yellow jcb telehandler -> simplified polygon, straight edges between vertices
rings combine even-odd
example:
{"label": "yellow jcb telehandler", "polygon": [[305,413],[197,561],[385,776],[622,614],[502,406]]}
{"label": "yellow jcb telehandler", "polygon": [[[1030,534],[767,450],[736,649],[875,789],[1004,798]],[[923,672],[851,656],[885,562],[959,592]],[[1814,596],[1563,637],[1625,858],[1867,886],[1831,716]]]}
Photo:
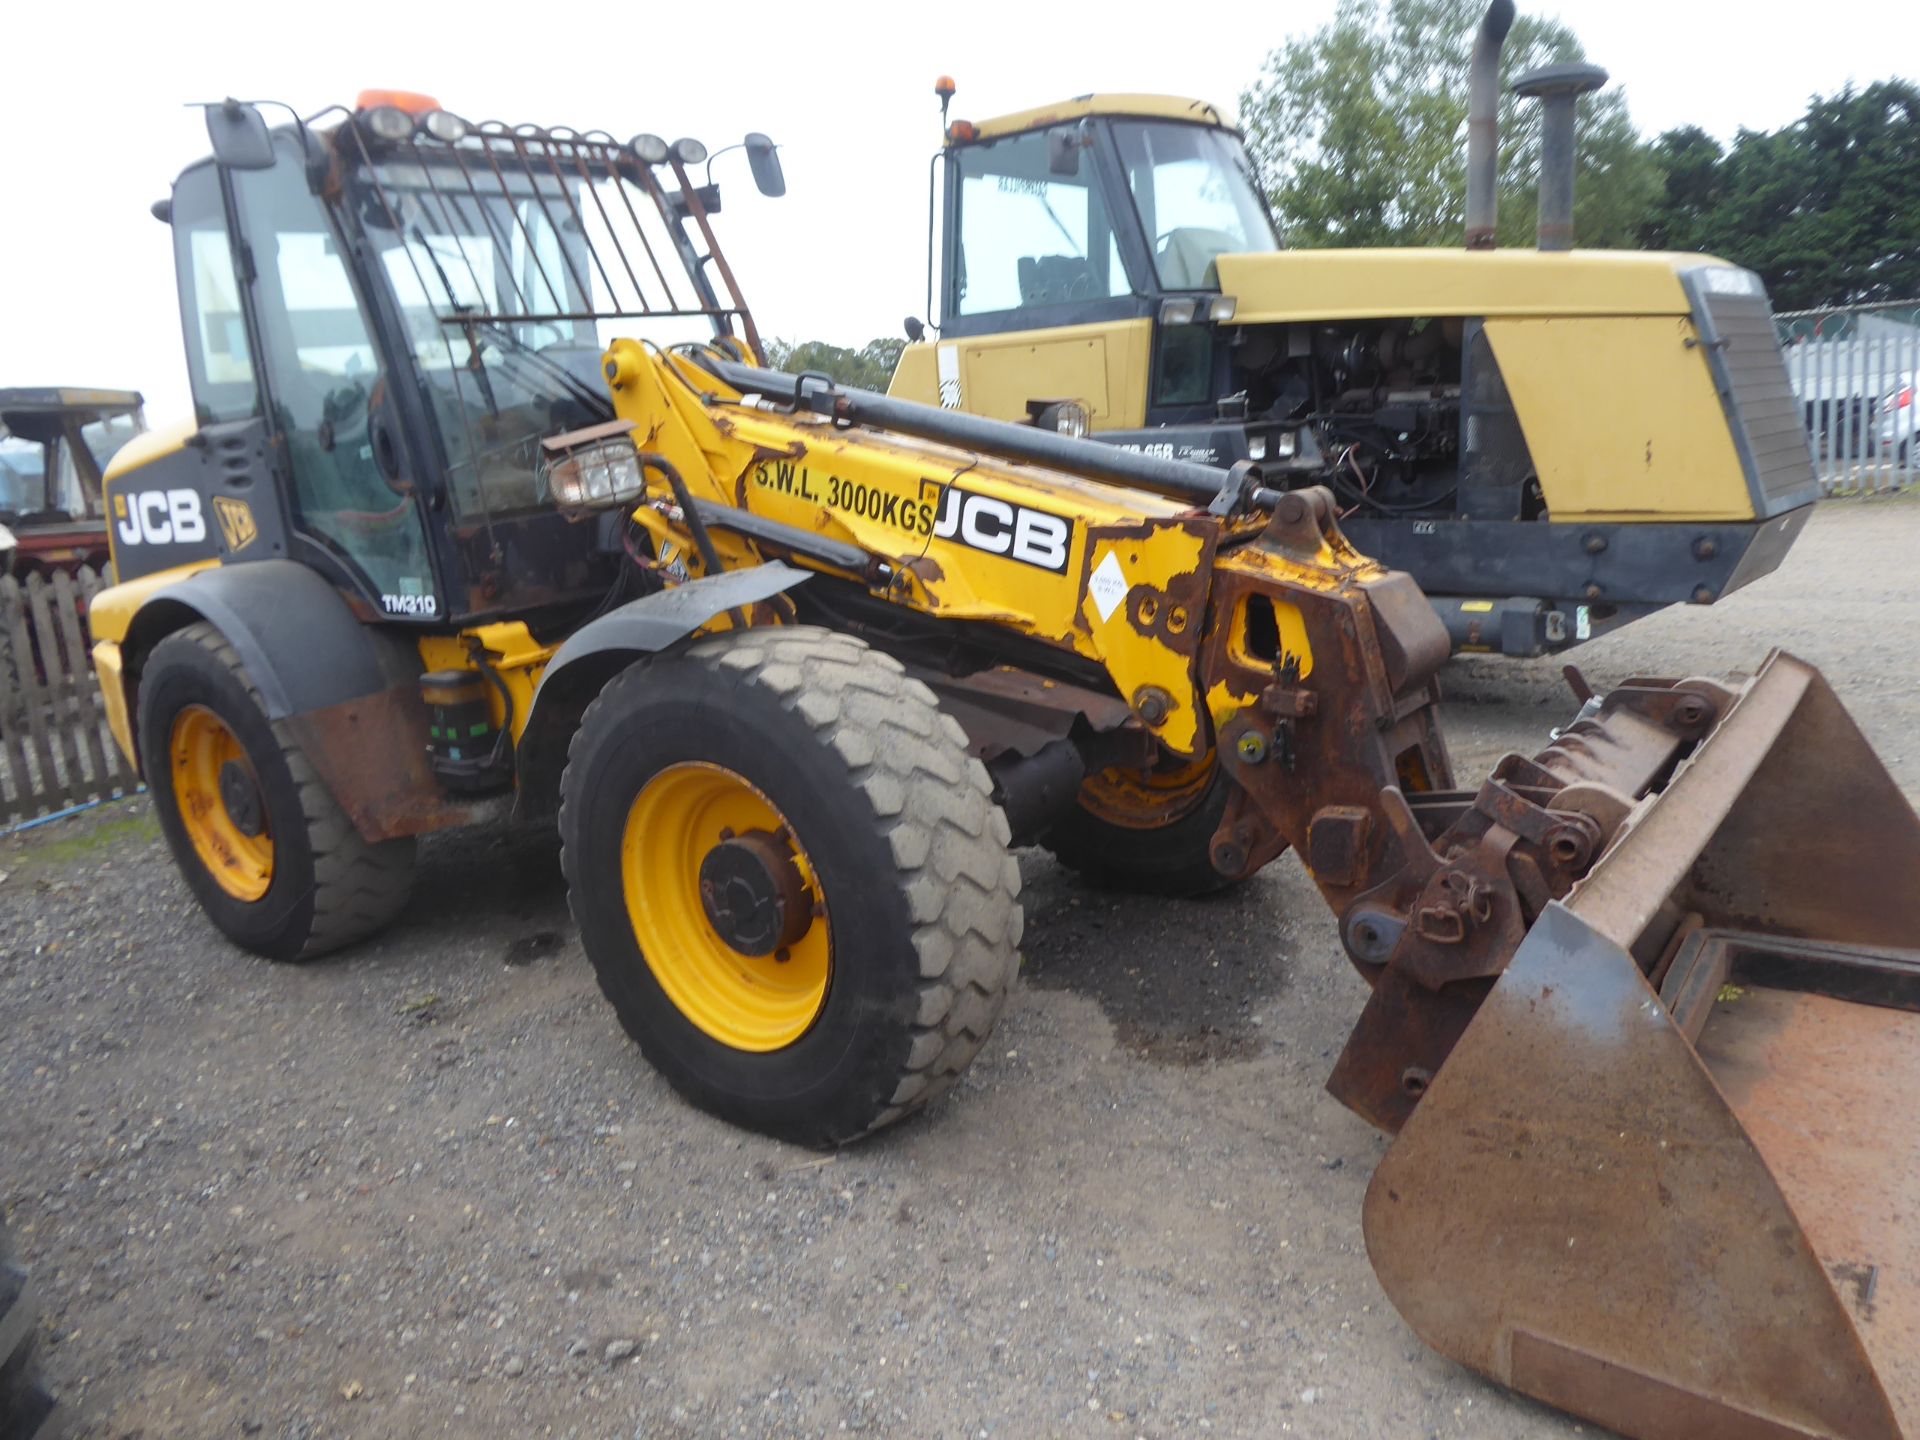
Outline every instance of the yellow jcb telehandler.
{"label": "yellow jcb telehandler", "polygon": [[[184,171],[168,199],[196,418],[128,446],[106,478],[119,583],[93,602],[94,654],[116,738],[143,769],[177,864],[217,927],[267,957],[302,960],[374,932],[405,903],[417,835],[503,814],[557,819],[571,904],[602,989],[646,1056],[696,1105],[798,1143],[837,1145],[911,1113],[948,1088],[983,1043],[1014,978],[1022,920],[1012,845],[1037,842],[1091,877],[1181,894],[1232,884],[1294,849],[1326,899],[1371,999],[1331,1077],[1333,1094],[1396,1138],[1368,1193],[1365,1234],[1387,1294],[1429,1343],[1508,1384],[1637,1436],[1894,1437],[1917,1422],[1916,1137],[1904,1101],[1920,1078],[1920,823],[1817,672],[1778,652],[1745,679],[1639,679],[1582,703],[1552,743],[1460,788],[1435,721],[1447,634],[1416,585],[1350,546],[1324,489],[1277,490],[1254,464],[1204,467],[770,372],[710,222],[719,200],[697,141],[469,123],[420,96],[389,94],[270,130],[255,106],[212,106],[213,157]],[[745,146],[762,190],[783,188],[771,141]],[[1716,396],[1692,417],[1702,431],[1729,424]]]}

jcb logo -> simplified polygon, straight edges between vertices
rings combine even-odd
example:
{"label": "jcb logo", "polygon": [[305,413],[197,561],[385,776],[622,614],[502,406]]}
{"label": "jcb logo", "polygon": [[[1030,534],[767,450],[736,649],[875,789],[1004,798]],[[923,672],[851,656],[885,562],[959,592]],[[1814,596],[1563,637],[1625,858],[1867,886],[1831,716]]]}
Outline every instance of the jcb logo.
{"label": "jcb logo", "polygon": [[215,495],[212,502],[228,552],[232,553],[243,549],[257,538],[258,530],[250,508],[245,502],[231,497]]}
{"label": "jcb logo", "polygon": [[1056,573],[1066,572],[1072,525],[1066,518],[947,485],[932,533],[935,538],[952,539],[983,552],[1004,556]]}
{"label": "jcb logo", "polygon": [[207,532],[199,493],[190,489],[173,489],[164,491],[155,490],[114,497],[117,537],[122,545],[196,544],[206,540]]}

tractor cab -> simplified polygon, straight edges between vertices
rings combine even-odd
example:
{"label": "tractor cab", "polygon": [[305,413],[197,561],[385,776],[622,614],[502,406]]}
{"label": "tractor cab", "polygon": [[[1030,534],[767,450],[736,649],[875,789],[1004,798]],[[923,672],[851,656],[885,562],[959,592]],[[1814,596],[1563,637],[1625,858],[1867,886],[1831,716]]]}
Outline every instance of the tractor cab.
{"label": "tractor cab", "polygon": [[[1153,95],[1090,95],[981,123],[956,121],[946,130],[939,300],[940,353],[911,351],[912,363],[939,368],[911,393],[937,388],[945,404],[1000,418],[1021,420],[1043,398],[1076,401],[1094,431],[1121,432],[1209,421],[1216,413],[1216,323],[1231,317],[1230,303],[1220,296],[1218,257],[1275,251],[1280,241],[1237,130],[1205,102]],[[1222,459],[1231,447],[1208,453],[1204,434],[1183,429],[1178,447],[1159,436],[1102,435],[1179,458]]]}
{"label": "tractor cab", "polygon": [[102,498],[102,473],[120,449],[145,430],[142,396],[137,392],[70,387],[0,388],[0,523],[14,543],[0,546],[0,568],[22,574],[86,566],[104,567],[108,550]]}
{"label": "tractor cab", "polygon": [[[367,91],[355,105],[270,128],[258,108],[231,101],[208,108],[215,154],[185,170],[154,213],[172,225],[194,420],[131,449],[109,482],[115,556],[123,580],[195,563],[288,556],[312,567],[371,617],[426,624],[575,610],[604,598],[617,571],[618,542],[556,511],[542,482],[542,439],[613,419],[600,359],[608,340],[641,324],[657,342],[695,338],[757,353],[758,337],[709,225],[720,191],[693,171],[709,159],[701,142],[467,121],[422,95]],[[764,135],[746,143],[761,189],[780,194],[778,160]]]}

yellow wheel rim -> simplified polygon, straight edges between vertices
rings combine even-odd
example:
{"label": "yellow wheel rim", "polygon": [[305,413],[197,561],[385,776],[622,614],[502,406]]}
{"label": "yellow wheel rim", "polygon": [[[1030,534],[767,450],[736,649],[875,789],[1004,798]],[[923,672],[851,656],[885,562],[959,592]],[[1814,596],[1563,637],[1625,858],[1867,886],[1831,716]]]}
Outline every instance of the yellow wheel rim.
{"label": "yellow wheel rim", "polygon": [[673,765],[648,780],[631,805],[623,836],[621,857],[625,902],[639,948],[657,983],[683,1016],[706,1035],[736,1050],[763,1053],[789,1046],[807,1032],[824,1006],[831,968],[830,926],[817,876],[785,818],[762,792],[733,771],[701,761]]}
{"label": "yellow wheel rim", "polygon": [[243,902],[256,902],[266,894],[273,878],[274,852],[263,792],[251,762],[230,727],[209,708],[193,704],[175,716],[170,733],[169,757],[172,791],[184,829],[201,864],[227,894]]}
{"label": "yellow wheel rim", "polygon": [[1196,761],[1143,772],[1110,768],[1086,777],[1078,799],[1082,807],[1102,820],[1127,828],[1147,830],[1164,828],[1191,812],[1205,797],[1213,780],[1216,758],[1211,752]]}

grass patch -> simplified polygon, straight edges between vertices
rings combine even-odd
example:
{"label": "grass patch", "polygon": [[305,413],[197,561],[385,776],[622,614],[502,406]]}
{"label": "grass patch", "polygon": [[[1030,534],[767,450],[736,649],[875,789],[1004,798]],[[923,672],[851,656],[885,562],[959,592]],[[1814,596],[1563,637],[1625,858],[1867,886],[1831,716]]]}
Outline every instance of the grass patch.
{"label": "grass patch", "polygon": [[145,797],[129,797],[81,814],[7,837],[4,846],[10,860],[49,866],[59,866],[87,860],[124,843],[143,843],[160,838],[158,823]]}

